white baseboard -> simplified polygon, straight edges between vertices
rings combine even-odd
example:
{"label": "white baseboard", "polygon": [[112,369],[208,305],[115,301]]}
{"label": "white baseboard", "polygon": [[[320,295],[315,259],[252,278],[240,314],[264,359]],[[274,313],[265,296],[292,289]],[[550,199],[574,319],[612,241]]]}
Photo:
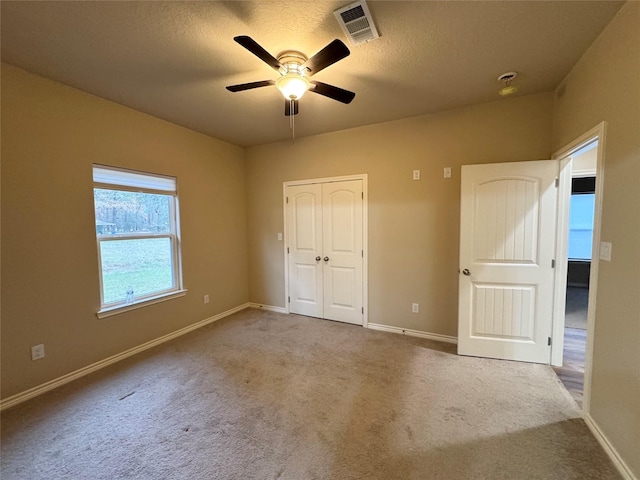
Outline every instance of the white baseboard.
{"label": "white baseboard", "polygon": [[458,342],[457,337],[420,331],[392,326],[371,323],[367,323],[367,328],[388,332],[423,338],[431,340],[455,344]]}
{"label": "white baseboard", "polygon": [[249,303],[247,307],[254,308],[279,313],[286,314],[288,313],[286,309],[287,308],[260,304],[256,303]]}
{"label": "white baseboard", "polygon": [[153,347],[173,339],[245,309],[249,307],[250,303],[246,303],[193,324],[125,351],[102,360],[25,391],[12,396],[0,401],[0,411],[4,410],[68,383],[117,362]]}
{"label": "white baseboard", "polygon": [[588,413],[584,415],[584,420],[590,430],[612,461],[624,480],[638,480],[638,479],[620,456],[593,418]]}

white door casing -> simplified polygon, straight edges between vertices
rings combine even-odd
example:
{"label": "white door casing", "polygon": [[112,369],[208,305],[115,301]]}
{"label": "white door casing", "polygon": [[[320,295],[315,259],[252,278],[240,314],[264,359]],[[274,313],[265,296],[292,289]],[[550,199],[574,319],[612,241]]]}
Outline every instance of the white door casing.
{"label": "white door casing", "polygon": [[298,185],[285,185],[285,200],[287,244],[288,302],[290,312],[362,325],[364,311],[363,226],[363,179],[343,181],[331,181]]}
{"label": "white door casing", "polygon": [[463,166],[461,177],[461,210],[459,300],[459,329],[458,354],[549,364],[550,360],[550,340],[552,328],[554,282],[553,260],[555,251],[558,162],[551,160]]}

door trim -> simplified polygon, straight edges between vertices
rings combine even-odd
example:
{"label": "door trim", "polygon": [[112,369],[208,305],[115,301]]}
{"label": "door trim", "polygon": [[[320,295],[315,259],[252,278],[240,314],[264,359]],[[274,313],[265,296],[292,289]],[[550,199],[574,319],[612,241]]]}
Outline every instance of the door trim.
{"label": "door trim", "polygon": [[596,190],[591,270],[590,275],[587,324],[587,343],[586,347],[583,395],[583,416],[590,412],[590,399],[593,351],[595,327],[595,317],[599,259],[599,249],[601,233],[601,223],[604,177],[604,149],[607,123],[603,121],[553,154],[552,158],[559,159],[561,163],[559,200],[565,204],[564,221],[558,223],[556,263],[560,268],[556,269],[554,313],[554,320],[552,333],[553,339],[551,364],[558,366],[562,365],[563,350],[567,264],[568,258],[567,247],[569,230],[568,217],[568,205],[571,192],[571,155],[586,143],[597,139]]}
{"label": "door trim", "polygon": [[283,249],[284,261],[285,286],[284,301],[286,313],[290,314],[290,304],[288,300],[289,292],[289,267],[288,263],[289,257],[287,253],[288,243],[287,206],[286,197],[287,187],[291,186],[328,183],[355,180],[361,180],[363,188],[363,250],[363,289],[362,293],[363,297],[363,320],[362,327],[368,328],[368,174],[353,175],[297,180],[283,182],[283,195],[282,199],[283,203],[284,235]]}

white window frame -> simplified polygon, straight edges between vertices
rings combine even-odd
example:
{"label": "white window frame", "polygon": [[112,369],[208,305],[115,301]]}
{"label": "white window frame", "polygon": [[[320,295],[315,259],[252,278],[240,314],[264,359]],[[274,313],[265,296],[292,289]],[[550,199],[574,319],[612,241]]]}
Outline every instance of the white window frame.
{"label": "white window frame", "polygon": [[[173,177],[101,165],[93,164],[93,188],[109,190],[166,195],[171,197],[170,208],[169,232],[159,233],[150,232],[146,233],[135,232],[131,233],[96,234],[101,306],[97,314],[98,318],[102,318],[182,296],[187,292],[183,287],[182,279],[179,212],[178,202],[177,179]],[[101,242],[125,240],[165,238],[170,240],[173,270],[173,288],[141,296],[135,296],[133,302],[120,301],[104,304],[104,295],[101,250]]]}

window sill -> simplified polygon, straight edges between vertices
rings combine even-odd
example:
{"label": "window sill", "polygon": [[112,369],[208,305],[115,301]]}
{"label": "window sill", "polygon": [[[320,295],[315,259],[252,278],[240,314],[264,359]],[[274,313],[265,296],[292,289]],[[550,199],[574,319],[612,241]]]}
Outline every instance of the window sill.
{"label": "window sill", "polygon": [[100,319],[137,309],[169,300],[180,297],[185,296],[188,290],[184,289],[181,290],[161,295],[143,300],[136,303],[120,306],[111,307],[99,310],[95,315]]}

